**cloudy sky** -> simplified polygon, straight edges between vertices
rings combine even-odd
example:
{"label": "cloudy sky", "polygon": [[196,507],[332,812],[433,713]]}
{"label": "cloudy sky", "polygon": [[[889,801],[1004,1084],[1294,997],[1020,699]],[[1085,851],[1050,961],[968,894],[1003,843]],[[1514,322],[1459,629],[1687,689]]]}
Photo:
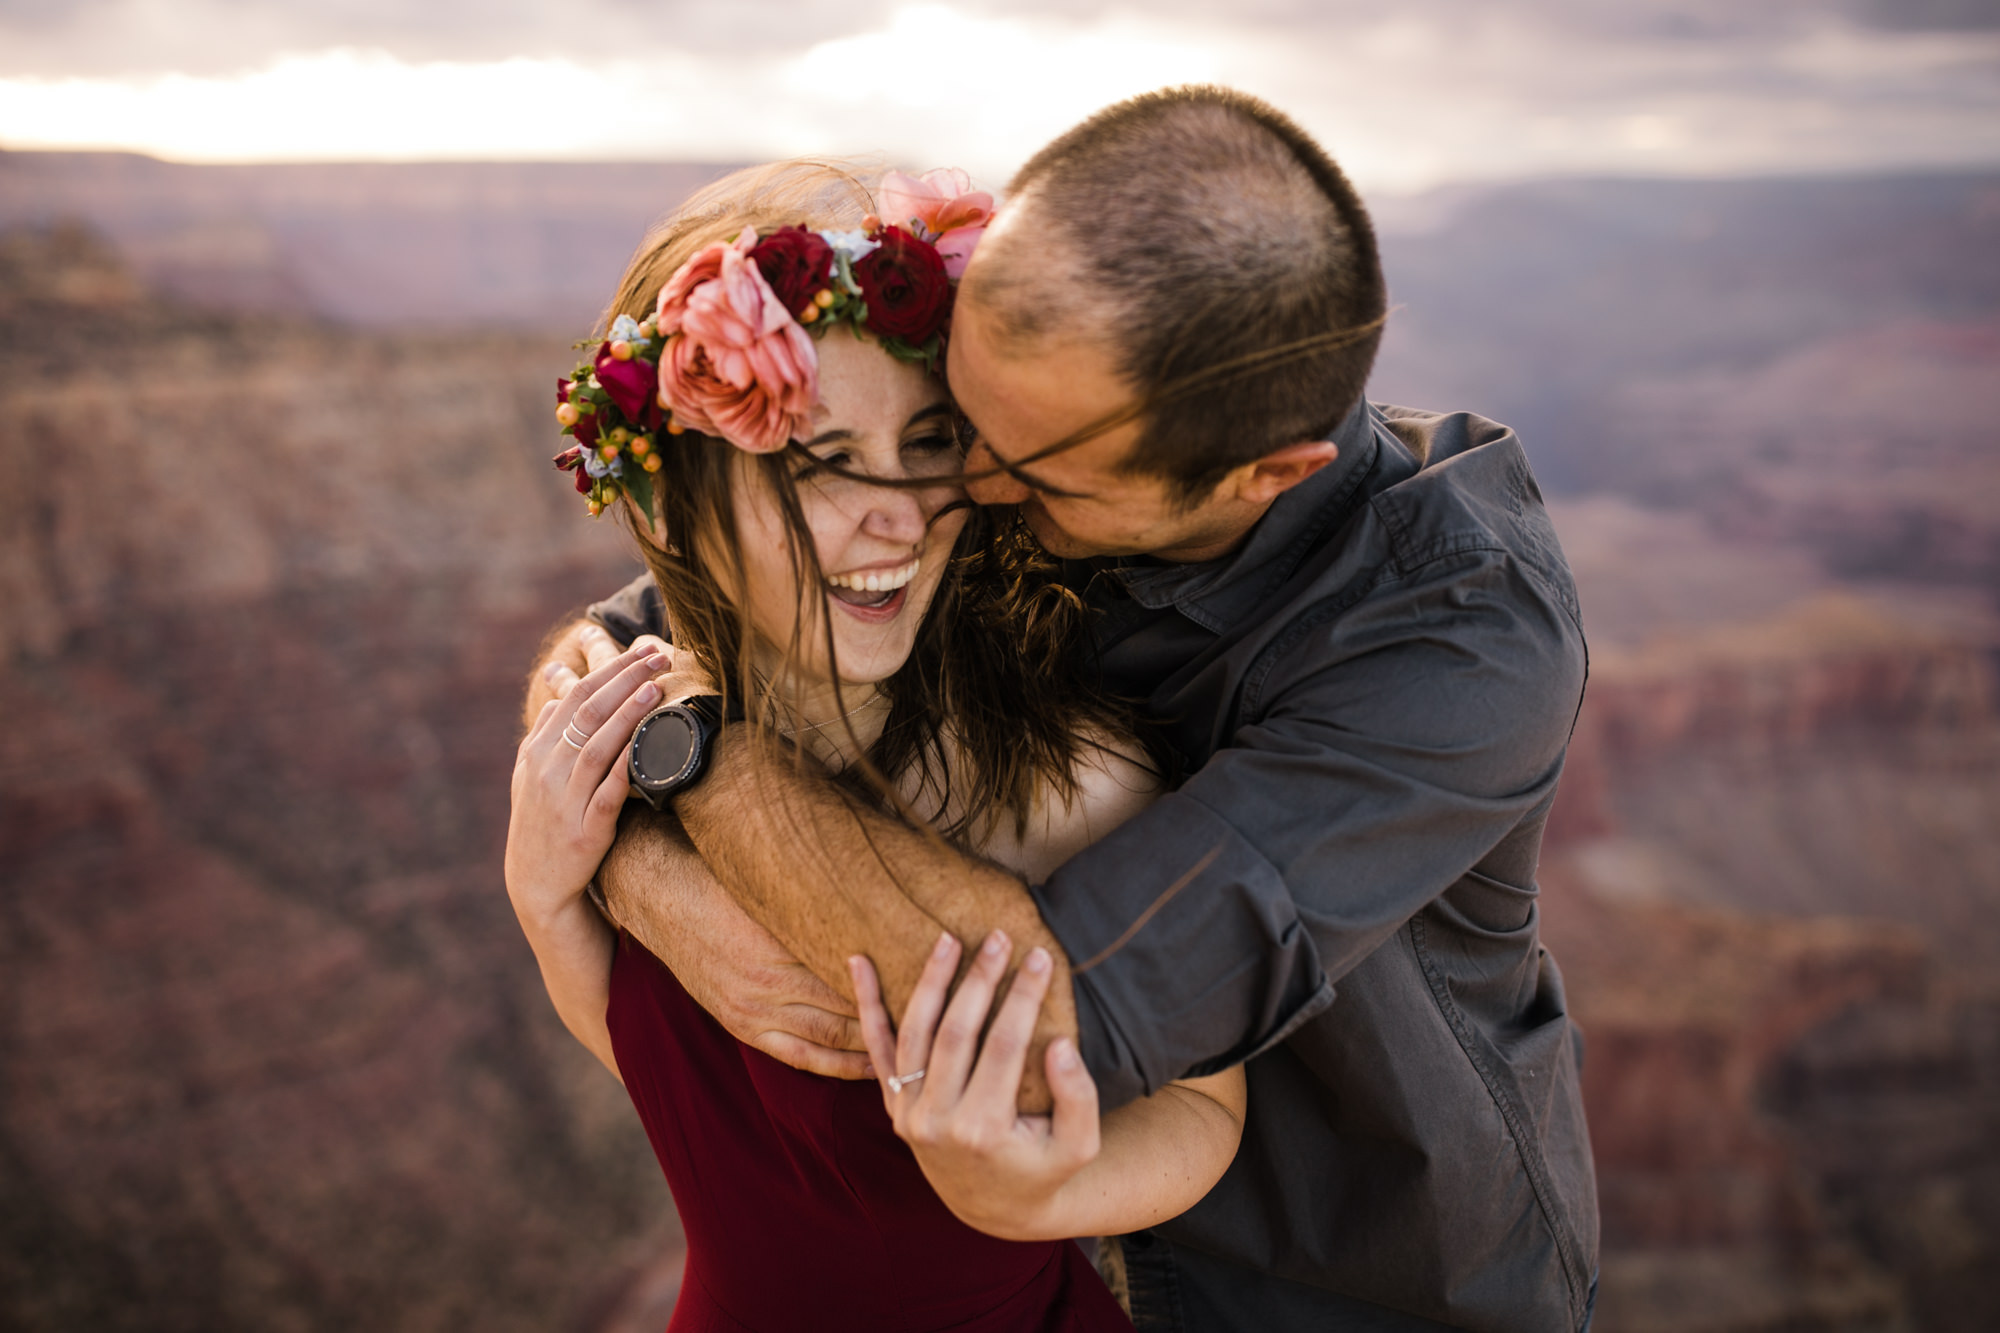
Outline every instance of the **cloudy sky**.
{"label": "cloudy sky", "polygon": [[291,0],[0,0],[0,148],[116,147],[193,161],[521,158],[745,160],[800,153],[882,153],[909,166],[953,162],[997,183],[1036,146],[1097,106],[1143,89],[1190,80],[1226,82],[1272,99],[1321,137],[1367,187],[1403,191],[1455,180],[1582,172],[1733,174],[2000,164],[2000,0],[1159,0],[1131,5],[1082,0],[838,0]]}

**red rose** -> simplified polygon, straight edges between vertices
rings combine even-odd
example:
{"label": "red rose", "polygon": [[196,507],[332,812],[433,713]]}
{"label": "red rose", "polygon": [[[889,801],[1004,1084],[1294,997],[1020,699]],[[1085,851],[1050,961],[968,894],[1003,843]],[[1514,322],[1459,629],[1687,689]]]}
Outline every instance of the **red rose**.
{"label": "red rose", "polygon": [[576,490],[582,494],[587,494],[591,488],[592,481],[583,465],[583,449],[579,446],[571,446],[554,457],[553,462],[558,469],[575,472]]}
{"label": "red rose", "polygon": [[897,337],[913,344],[922,344],[940,329],[950,305],[951,289],[944,261],[935,247],[892,225],[878,233],[879,246],[852,267],[868,310],[865,328],[880,337]]}
{"label": "red rose", "polygon": [[608,342],[601,346],[595,358],[594,369],[599,383],[628,421],[635,424],[642,424],[647,404],[657,395],[657,366],[635,354],[628,360],[621,361],[611,356]]}
{"label": "red rose", "polygon": [[824,239],[802,226],[790,226],[762,239],[749,251],[749,256],[774,293],[795,318],[801,318],[817,292],[827,287],[831,277],[833,250]]}

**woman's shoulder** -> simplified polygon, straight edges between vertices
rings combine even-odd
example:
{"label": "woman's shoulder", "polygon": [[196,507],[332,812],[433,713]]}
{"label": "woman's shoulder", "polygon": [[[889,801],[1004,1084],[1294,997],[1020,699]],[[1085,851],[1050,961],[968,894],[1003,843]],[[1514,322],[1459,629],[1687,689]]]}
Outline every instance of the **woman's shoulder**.
{"label": "woman's shoulder", "polygon": [[1003,817],[981,842],[979,852],[1036,884],[1047,878],[1058,866],[1144,809],[1162,792],[1162,779],[1140,745],[1131,738],[1101,730],[1087,730],[1080,735],[1069,790],[1054,782],[1044,782],[1035,794],[1034,804],[1023,829]]}

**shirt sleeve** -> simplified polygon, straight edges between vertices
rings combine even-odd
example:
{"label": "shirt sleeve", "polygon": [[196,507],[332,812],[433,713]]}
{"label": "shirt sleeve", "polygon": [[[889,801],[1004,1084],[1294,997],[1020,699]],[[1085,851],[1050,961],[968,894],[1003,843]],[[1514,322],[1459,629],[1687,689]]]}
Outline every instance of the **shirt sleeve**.
{"label": "shirt sleeve", "polygon": [[663,601],[650,575],[641,575],[609,598],[591,605],[585,612],[586,617],[603,627],[623,649],[644,633],[666,638]]}
{"label": "shirt sleeve", "polygon": [[1581,634],[1572,616],[1529,573],[1499,552],[1459,553],[1349,607],[1309,611],[1248,670],[1230,739],[1186,783],[1071,860],[1035,891],[1039,908],[1073,962],[1082,1051],[1108,1108],[1147,1094],[1173,1079],[1228,1067],[1269,1048],[1334,1001],[1333,984],[1496,847],[1553,789],[1581,695],[1584,670]]}

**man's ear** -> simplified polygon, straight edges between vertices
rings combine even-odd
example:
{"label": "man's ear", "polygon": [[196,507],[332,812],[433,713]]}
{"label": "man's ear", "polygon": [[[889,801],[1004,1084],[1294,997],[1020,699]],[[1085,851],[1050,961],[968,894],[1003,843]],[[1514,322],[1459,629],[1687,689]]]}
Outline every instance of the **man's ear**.
{"label": "man's ear", "polygon": [[1304,481],[1338,458],[1338,447],[1332,440],[1317,440],[1299,443],[1281,448],[1246,466],[1239,474],[1238,495],[1247,502],[1267,506],[1284,492]]}

